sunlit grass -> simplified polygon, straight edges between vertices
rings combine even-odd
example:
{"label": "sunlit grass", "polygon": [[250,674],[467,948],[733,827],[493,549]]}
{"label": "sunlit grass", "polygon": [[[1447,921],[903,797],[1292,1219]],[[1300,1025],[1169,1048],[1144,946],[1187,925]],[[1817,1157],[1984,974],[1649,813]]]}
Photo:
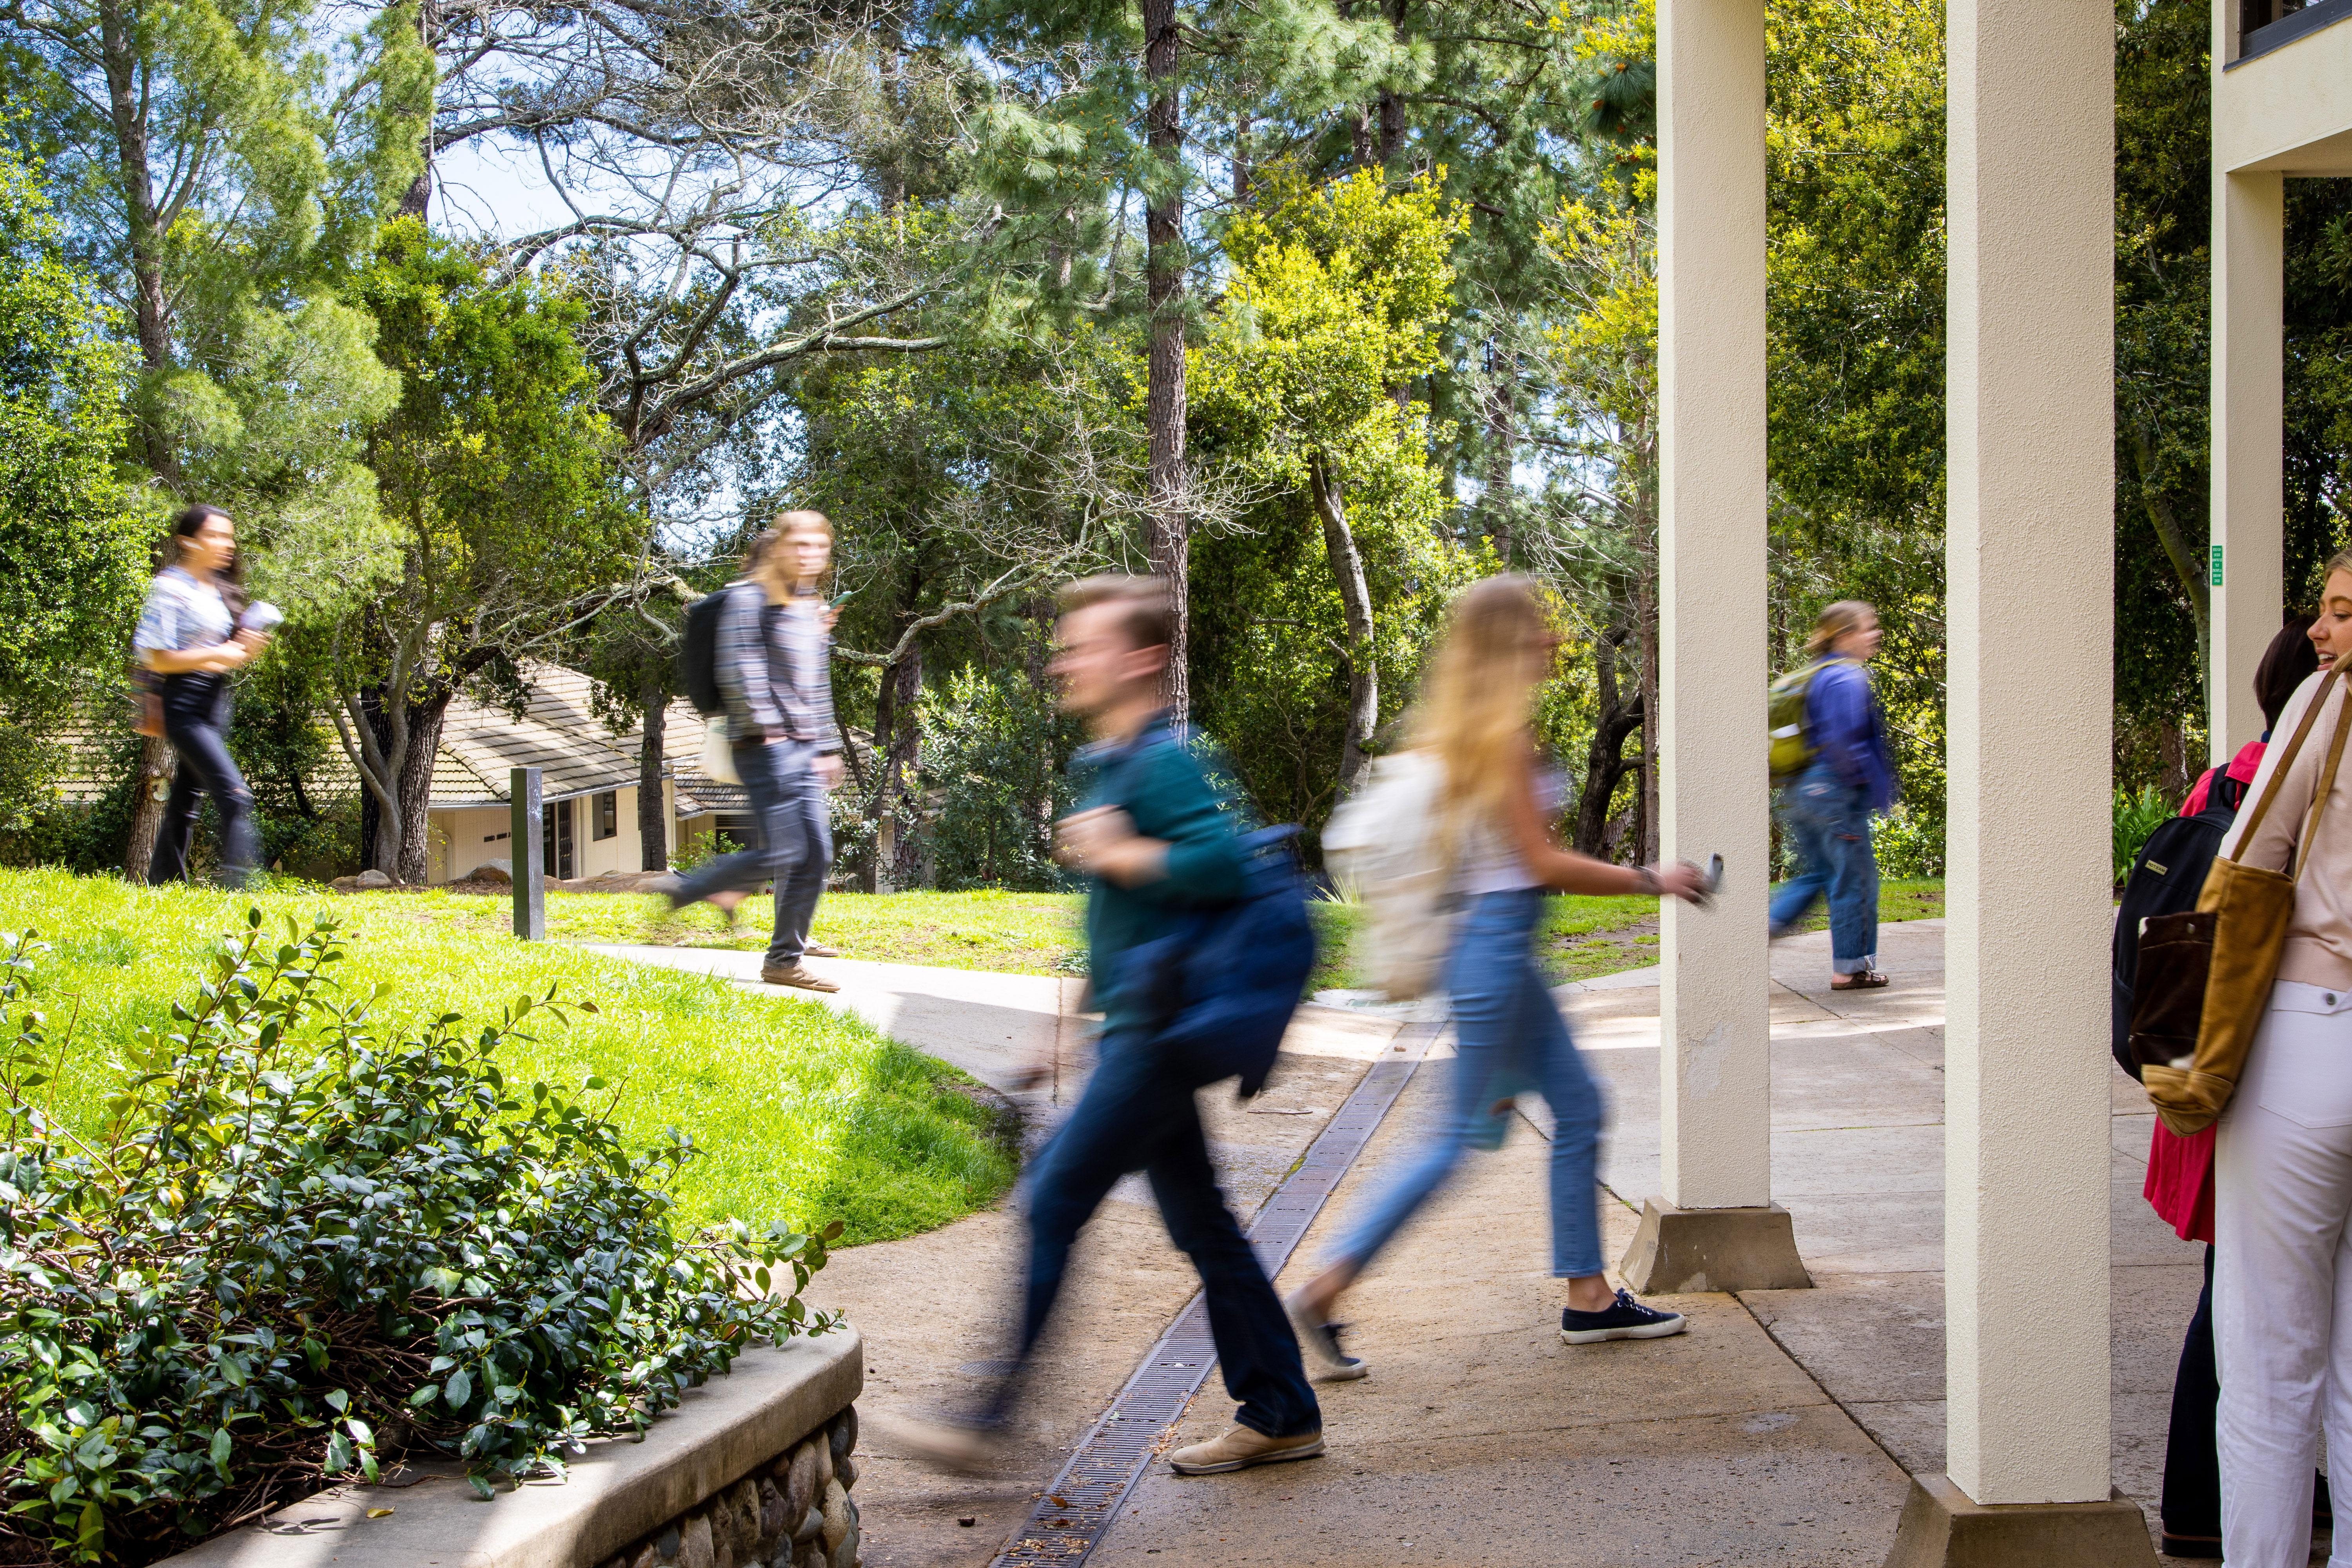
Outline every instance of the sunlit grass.
{"label": "sunlit grass", "polygon": [[510,1079],[576,1087],[593,1073],[619,1087],[614,1117],[633,1137],[649,1141],[675,1124],[706,1152],[679,1178],[682,1218],[696,1223],[732,1214],[755,1223],[844,1221],[847,1243],[877,1240],[934,1227],[995,1199],[1014,1172],[992,1112],[961,1073],[816,1004],[767,997],[703,976],[615,962],[563,943],[520,943],[492,922],[415,919],[438,894],[341,898],[315,892],[237,896],[181,888],[146,889],[55,871],[0,872],[0,931],[37,928],[55,950],[41,964],[43,1002],[55,1034],[68,1037],[57,1082],[54,1114],[78,1131],[95,1128],[119,1047],[142,1026],[165,1022],[172,1001],[192,994],[205,953],[257,904],[271,916],[332,913],[349,942],[341,983],[356,995],[390,985],[376,1011],[386,1025],[454,1011],[486,1019],[522,994],[593,1000],[600,1011],[512,1045],[504,1059]]}
{"label": "sunlit grass", "polygon": [[[855,959],[1011,973],[1081,972],[1079,923],[1084,901],[1081,895],[981,891],[879,894],[828,892],[820,902],[811,937]],[[651,942],[679,946],[755,951],[766,948],[773,918],[772,899],[763,895],[745,900],[731,932],[715,909],[702,904],[663,919],[663,900],[654,895],[550,891],[546,896],[548,935],[557,941],[625,943]],[[433,889],[359,896],[402,917],[456,928],[497,933],[511,930],[511,895],[471,895]]]}

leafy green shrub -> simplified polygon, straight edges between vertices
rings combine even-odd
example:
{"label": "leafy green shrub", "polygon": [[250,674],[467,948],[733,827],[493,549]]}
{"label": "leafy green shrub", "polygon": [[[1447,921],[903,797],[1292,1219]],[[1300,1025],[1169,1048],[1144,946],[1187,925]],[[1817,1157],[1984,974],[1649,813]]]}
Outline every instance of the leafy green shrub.
{"label": "leafy green shrub", "polygon": [[2115,791],[2112,815],[2114,879],[2119,885],[2127,878],[2139,850],[2152,833],[2172,812],[2172,807],[2156,788],[2145,787],[2137,792]]}
{"label": "leafy green shrub", "polygon": [[499,1481],[556,1473],[588,1436],[635,1432],[751,1343],[833,1327],[798,1300],[831,1239],[775,1229],[756,1240],[740,1223],[682,1237],[671,1232],[668,1180],[695,1152],[683,1134],[645,1155],[628,1150],[608,1113],[547,1084],[509,1084],[496,1058],[529,1020],[565,1017],[551,991],[478,1029],[448,1014],[419,1031],[371,1033],[368,1003],[339,1000],[329,973],[341,955],[331,919],[275,939],[257,910],[220,945],[198,995],[131,1048],[102,1131],[86,1142],[63,1130],[33,1101],[62,1052],[29,1001],[40,946],[30,933],[0,937],[0,999],[17,1025],[0,1066],[0,1562],[150,1563],[342,1474],[368,1476],[404,1452],[460,1457],[481,1496]]}
{"label": "leafy green shrub", "polygon": [[1943,823],[1939,816],[1932,820],[1903,805],[1878,821],[1874,833],[1874,858],[1883,877],[1897,879],[1940,879],[1946,872]]}

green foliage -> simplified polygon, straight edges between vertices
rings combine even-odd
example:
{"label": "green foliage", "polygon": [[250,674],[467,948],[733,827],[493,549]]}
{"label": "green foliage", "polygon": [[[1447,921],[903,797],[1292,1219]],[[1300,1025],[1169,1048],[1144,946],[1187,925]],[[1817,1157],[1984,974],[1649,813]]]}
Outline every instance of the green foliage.
{"label": "green foliage", "polygon": [[124,431],[125,355],[109,337],[110,320],[93,279],[66,258],[59,224],[29,168],[0,148],[0,556],[8,565],[0,574],[0,829],[22,830],[38,802],[51,758],[37,738],[54,730],[78,701],[112,683],[143,585],[146,535],[112,468],[112,454]]}
{"label": "green foliage", "polygon": [[1057,712],[1050,696],[1013,671],[986,671],[967,668],[951,673],[923,710],[922,778],[938,801],[925,828],[939,885],[944,889],[992,887],[1023,890],[1060,890],[1068,880],[1051,858],[1051,823],[1073,804],[1066,761],[1078,738],[1076,722]]}
{"label": "green foliage", "polygon": [[580,1090],[508,1079],[502,1053],[540,1020],[565,1021],[552,992],[515,1001],[488,1027],[446,1013],[417,1031],[377,1027],[367,1003],[341,999],[332,974],[342,955],[334,922],[285,923],[281,940],[257,908],[220,945],[196,995],[131,1047],[101,1132],[85,1140],[62,1131],[39,1103],[60,1050],[30,997],[37,943],[28,931],[0,945],[0,1002],[23,1011],[0,1073],[7,1141],[0,1163],[5,1285],[0,1288],[0,1392],[21,1444],[0,1475],[19,1526],[68,1562],[142,1563],[327,1477],[375,1474],[394,1452],[461,1457],[478,1490],[551,1472],[590,1436],[635,1433],[751,1343],[832,1327],[797,1296],[825,1258],[824,1239],[776,1227],[758,1239],[741,1224],[679,1237],[668,1184],[696,1151],[682,1134],[647,1152],[630,1148],[594,1076]]}
{"label": "green foliage", "polygon": [[1781,668],[1793,667],[1817,611],[1832,599],[1862,598],[1876,605],[1886,637],[1870,675],[1887,713],[1904,812],[1889,827],[1910,875],[1939,873],[1944,816],[1944,118],[1942,8],[1925,0],[1801,0],[1774,7],[1768,20],[1768,472],[1772,489],[1774,652]]}
{"label": "green foliage", "polygon": [[2115,881],[2119,887],[2127,877],[2139,850],[2158,826],[2172,815],[2175,807],[2154,787],[2144,787],[2136,791],[2118,789],[2113,795],[2113,852]]}

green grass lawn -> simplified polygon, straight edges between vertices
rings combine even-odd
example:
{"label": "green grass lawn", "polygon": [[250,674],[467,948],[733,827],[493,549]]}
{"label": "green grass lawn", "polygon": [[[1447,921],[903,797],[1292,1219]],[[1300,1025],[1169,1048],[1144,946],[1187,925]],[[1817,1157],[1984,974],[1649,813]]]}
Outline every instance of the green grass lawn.
{"label": "green grass lawn", "polygon": [[[378,1017],[416,1019],[450,1010],[487,1018],[523,993],[594,1001],[599,1010],[517,1046],[504,1060],[510,1079],[577,1087],[593,1073],[619,1087],[614,1116],[632,1136],[650,1141],[675,1124],[707,1152],[680,1176],[681,1217],[698,1223],[733,1214],[758,1224],[782,1218],[802,1226],[842,1219],[848,1244],[931,1229],[996,1198],[1014,1173],[996,1113],[961,1073],[815,1004],[762,996],[709,978],[624,963],[559,943],[520,944],[491,921],[415,918],[435,894],[340,897],[313,892],[237,896],[180,888],[147,889],[56,871],[0,871],[0,931],[36,928],[54,948],[38,970],[54,1037],[72,1032],[60,1066],[52,1114],[79,1131],[94,1127],[117,1051],[140,1026],[164,1023],[172,1002],[193,994],[203,957],[252,905],[305,921],[321,909],[340,919],[348,946],[341,983],[356,994],[388,984]],[[632,902],[572,894],[564,902]]]}
{"label": "green grass lawn", "polygon": [[[1083,973],[1078,926],[1084,900],[1080,895],[983,890],[949,893],[922,891],[877,895],[829,891],[821,900],[811,936],[855,959],[1014,973]],[[766,948],[773,918],[772,899],[762,895],[745,900],[731,932],[713,907],[698,904],[667,921],[656,919],[663,901],[656,895],[549,891],[546,896],[548,932],[552,940],[621,943],[653,942],[682,946],[755,951]],[[457,930],[501,934],[511,930],[511,895],[471,895],[432,889],[361,896],[359,901],[381,907],[394,916]]]}

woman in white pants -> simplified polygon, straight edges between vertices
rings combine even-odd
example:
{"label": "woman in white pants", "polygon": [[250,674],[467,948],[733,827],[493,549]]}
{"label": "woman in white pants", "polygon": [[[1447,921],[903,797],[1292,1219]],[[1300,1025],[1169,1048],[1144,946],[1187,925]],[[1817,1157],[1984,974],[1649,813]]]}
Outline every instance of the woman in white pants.
{"label": "woman in white pants", "polygon": [[[2294,734],[2315,700],[2325,704],[2251,842],[2240,842],[2256,813],[2243,809],[2220,853],[2255,867],[2285,868],[2305,823],[2313,818],[2279,971],[2242,1079],[2218,1125],[2215,1161],[2216,1261],[2213,1300],[2220,1391],[2217,1436],[2222,1498],[2223,1559],[2233,1568],[2301,1568],[2309,1556],[2314,1466],[2322,1426],[2336,1466],[2352,1461],[2352,768],[2339,772],[2326,803],[2315,799],[2347,695],[2332,667],[2352,652],[2352,552],[2331,560],[2313,637],[2323,662],[2285,707],[2273,740]],[[2262,800],[2286,747],[2273,742],[2248,793],[2249,803]],[[2352,1531],[2338,1531],[2330,1564],[2352,1568]]]}

